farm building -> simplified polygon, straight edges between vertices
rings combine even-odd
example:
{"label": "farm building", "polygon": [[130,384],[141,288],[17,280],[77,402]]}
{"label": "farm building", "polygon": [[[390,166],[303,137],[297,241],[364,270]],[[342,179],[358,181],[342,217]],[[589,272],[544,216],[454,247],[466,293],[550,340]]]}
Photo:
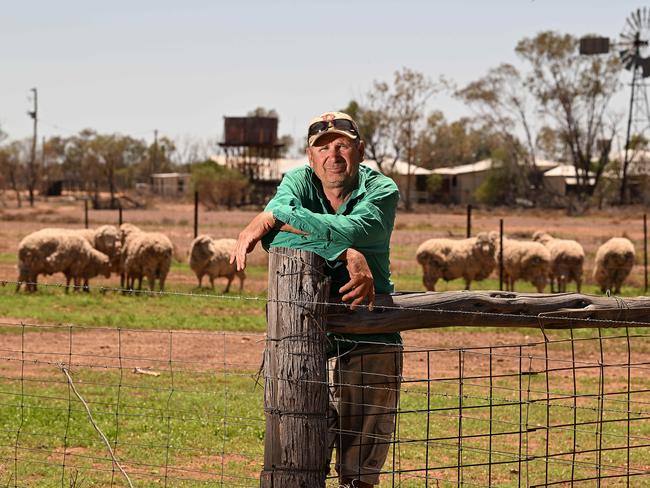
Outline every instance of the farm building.
{"label": "farm building", "polygon": [[151,175],[151,189],[154,194],[170,197],[179,197],[184,196],[188,192],[190,184],[190,179],[191,175],[187,173],[155,173]]}
{"label": "farm building", "polygon": [[[488,177],[492,171],[500,166],[500,163],[491,159],[486,159],[473,163],[456,166],[439,168],[432,170],[432,173],[438,175],[442,178],[441,187],[437,200],[443,203],[464,204],[475,203],[476,199],[475,195],[476,191]],[[539,172],[544,173],[553,168],[557,167],[559,163],[551,161],[541,160],[537,160],[536,165]]]}
{"label": "farm building", "polygon": [[[547,188],[557,195],[562,196],[571,195],[576,190],[577,182],[575,166],[567,164],[561,164],[549,170],[544,173],[544,182]],[[595,176],[591,172],[589,175],[589,182],[592,186],[595,181]]]}

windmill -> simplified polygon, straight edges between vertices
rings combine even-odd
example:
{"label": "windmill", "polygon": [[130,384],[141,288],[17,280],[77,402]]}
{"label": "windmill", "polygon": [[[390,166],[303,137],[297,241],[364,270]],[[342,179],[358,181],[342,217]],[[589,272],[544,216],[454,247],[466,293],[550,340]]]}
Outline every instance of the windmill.
{"label": "windmill", "polygon": [[611,42],[609,38],[591,36],[580,38],[579,54],[592,55],[609,53],[612,46],[617,49],[623,66],[632,73],[630,97],[621,181],[620,196],[621,203],[626,203],[628,191],[628,171],[631,160],[631,137],[640,137],[650,141],[650,107],[647,95],[645,78],[650,77],[650,8],[639,8],[631,13],[627,18],[618,42]]}

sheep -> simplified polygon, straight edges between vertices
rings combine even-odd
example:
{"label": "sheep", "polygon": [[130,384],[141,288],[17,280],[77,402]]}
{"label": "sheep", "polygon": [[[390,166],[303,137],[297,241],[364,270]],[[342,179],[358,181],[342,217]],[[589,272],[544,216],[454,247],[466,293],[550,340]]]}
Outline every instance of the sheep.
{"label": "sheep", "polygon": [[483,232],[472,238],[457,240],[444,238],[430,239],[422,243],[416,251],[416,259],[423,269],[423,283],[428,291],[434,291],[436,282],[441,278],[447,281],[462,277],[465,281],[465,289],[469,290],[471,282],[475,280],[479,281],[488,277],[494,268],[495,264],[495,244],[487,233]]}
{"label": "sheep", "polygon": [[88,240],[89,243],[96,249],[109,257],[111,261],[112,271],[117,271],[119,268],[119,255],[121,246],[119,230],[115,226],[109,225],[103,225],[95,229],[87,229],[77,230],[78,233]]}
{"label": "sheep", "polygon": [[566,286],[569,281],[576,281],[577,293],[581,293],[581,288],[583,271],[583,267],[585,256],[583,248],[576,240],[556,239],[546,232],[538,231],[533,234],[533,240],[546,246],[550,253],[551,261],[549,279],[552,294],[554,291],[554,281],[557,280],[558,292],[566,292]]}
{"label": "sheep", "polygon": [[243,270],[237,272],[235,263],[230,264],[230,257],[234,249],[236,243],[236,239],[213,239],[207,235],[200,235],[191,242],[189,262],[191,268],[196,274],[198,281],[198,286],[202,287],[202,279],[204,275],[207,275],[210,281],[211,287],[214,291],[214,279],[220,277],[226,277],[228,281],[224,293],[228,293],[235,275],[239,277],[240,285],[239,290],[241,294],[246,276]]}
{"label": "sheep", "polygon": [[158,278],[160,291],[164,290],[165,281],[170,268],[173,252],[173,245],[167,236],[161,233],[153,232],[144,232],[130,224],[122,224],[120,231],[120,238],[123,243],[121,255],[121,286],[133,290],[136,278],[138,279],[138,290],[141,290],[143,276],[147,276],[150,290],[154,291],[155,281]]}
{"label": "sheep", "polygon": [[[120,258],[118,267],[120,272],[120,289],[125,290],[126,282],[126,276],[124,270],[124,263],[126,259],[127,247],[127,240],[130,235],[137,233],[142,232],[141,229],[134,225],[129,223],[124,223],[120,225],[119,232],[119,239],[121,250]],[[140,275],[140,282],[142,278]]]}
{"label": "sheep", "polygon": [[66,277],[66,293],[68,290],[70,281],[74,280],[75,286],[79,286],[80,280],[86,281],[102,273],[107,279],[110,275],[110,258],[92,247],[85,238],[73,232],[61,232],[61,229],[42,229],[23,238],[18,247],[18,266],[19,274],[16,292],[20,291],[21,283],[25,282],[26,291],[36,291],[38,274],[50,275],[62,271]]}
{"label": "sheep", "polygon": [[[120,241],[118,229],[114,226],[108,225],[104,225],[94,229],[75,229],[53,228],[44,228],[39,231],[48,232],[57,235],[75,234],[82,237],[95,249],[108,256],[111,263],[111,271],[116,272],[119,268]],[[84,291],[89,291],[88,279],[84,279],[83,286]]]}
{"label": "sheep", "polygon": [[[522,279],[531,282],[536,288],[539,293],[544,291],[550,270],[550,266],[551,256],[549,251],[545,246],[537,242],[523,241],[505,238],[503,240],[503,262],[504,278],[507,291],[514,291],[514,285],[517,280]],[[495,243],[498,242],[498,233],[491,231],[490,236]],[[501,259],[500,255],[500,251],[497,251],[497,262]]]}
{"label": "sheep", "polygon": [[608,290],[612,290],[616,294],[620,293],[620,289],[623,282],[629,274],[635,262],[635,250],[633,244],[628,238],[612,238],[600,246],[596,253],[595,266],[593,273],[594,279],[601,288],[601,292],[605,293]]}

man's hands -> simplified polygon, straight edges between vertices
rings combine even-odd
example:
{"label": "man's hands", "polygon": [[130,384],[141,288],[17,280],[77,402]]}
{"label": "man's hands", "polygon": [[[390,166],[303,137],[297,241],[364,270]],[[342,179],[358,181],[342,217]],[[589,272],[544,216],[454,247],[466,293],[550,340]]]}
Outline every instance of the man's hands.
{"label": "man's hands", "polygon": [[368,300],[368,310],[373,311],[375,300],[375,294],[373,277],[366,260],[362,253],[350,248],[338,258],[346,260],[346,266],[350,276],[350,281],[338,290],[342,295],[342,301],[352,300],[350,307],[353,310],[367,298]]}
{"label": "man's hands", "polygon": [[230,258],[230,263],[236,263],[237,272],[243,270],[246,265],[246,255],[252,251],[259,240],[272,230],[276,222],[272,212],[261,212],[240,232],[233,252]]}

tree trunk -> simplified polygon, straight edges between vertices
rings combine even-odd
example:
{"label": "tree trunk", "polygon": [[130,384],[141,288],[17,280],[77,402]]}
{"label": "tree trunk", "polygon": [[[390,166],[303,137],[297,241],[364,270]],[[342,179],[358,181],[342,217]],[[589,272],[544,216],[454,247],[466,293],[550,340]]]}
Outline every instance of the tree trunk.
{"label": "tree trunk", "polygon": [[260,484],[262,488],[325,488],[325,478],[328,471],[327,458],[327,415],[328,399],[326,361],[326,338],[324,330],[324,317],[329,290],[329,280],[324,274],[324,261],[314,253],[286,248],[271,249],[269,267],[269,298],[267,306],[267,342],[264,359],[266,428],[265,439],[264,469],[261,474]]}

